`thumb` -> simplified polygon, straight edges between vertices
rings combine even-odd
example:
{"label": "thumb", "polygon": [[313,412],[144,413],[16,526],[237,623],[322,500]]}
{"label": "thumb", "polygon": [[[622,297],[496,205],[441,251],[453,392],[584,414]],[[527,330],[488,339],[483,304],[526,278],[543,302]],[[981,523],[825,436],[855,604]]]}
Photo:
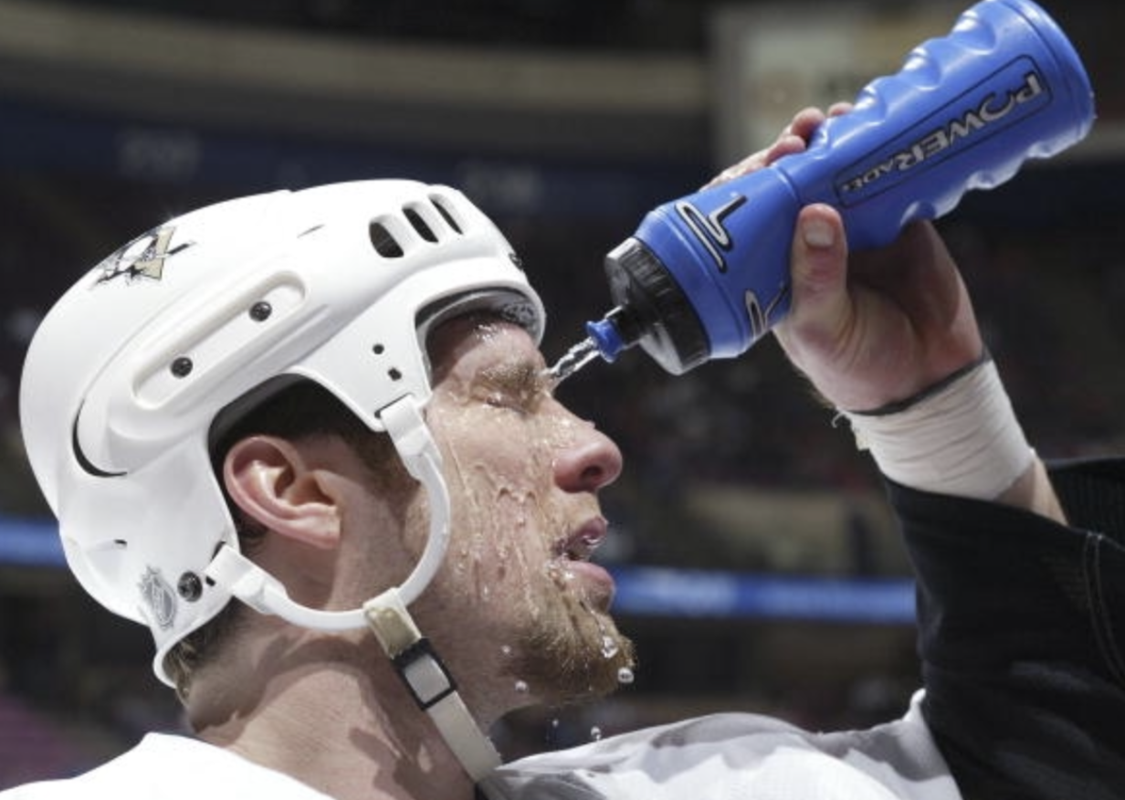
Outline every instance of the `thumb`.
{"label": "thumb", "polygon": [[847,244],[841,217],[832,207],[820,203],[804,207],[799,213],[791,253],[791,277],[792,289],[791,312],[781,325],[787,338],[794,337],[804,340],[806,346],[831,349],[841,334],[849,325],[852,312],[850,297],[847,291]]}

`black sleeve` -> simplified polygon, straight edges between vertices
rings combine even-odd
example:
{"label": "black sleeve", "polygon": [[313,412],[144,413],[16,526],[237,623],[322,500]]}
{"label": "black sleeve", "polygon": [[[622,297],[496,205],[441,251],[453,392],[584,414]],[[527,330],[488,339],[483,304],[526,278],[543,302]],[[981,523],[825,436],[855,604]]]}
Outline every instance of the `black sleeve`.
{"label": "black sleeve", "polygon": [[924,714],[966,800],[1107,800],[1125,798],[1125,461],[1069,464],[1051,474],[1071,524],[1064,527],[1031,513],[990,503],[938,496],[890,485],[890,499],[904,526],[905,539],[918,576],[919,642],[925,686]]}

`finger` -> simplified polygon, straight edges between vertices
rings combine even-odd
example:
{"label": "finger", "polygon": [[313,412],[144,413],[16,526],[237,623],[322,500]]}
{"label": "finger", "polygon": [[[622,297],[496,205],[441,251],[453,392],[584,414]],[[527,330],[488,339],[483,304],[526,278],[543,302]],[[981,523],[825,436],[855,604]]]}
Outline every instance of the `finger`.
{"label": "finger", "polygon": [[808,141],[826,118],[825,112],[815,107],[807,107],[797,113],[779,135],[777,140],[766,148],[754,153],[737,163],[726,168],[702,187],[704,189],[712,188],[772,164],[786,156],[802,152],[807,148]]}
{"label": "finger", "polygon": [[763,165],[767,166],[772,164],[786,156],[802,152],[807,148],[807,143],[805,139],[795,134],[788,134],[781,137],[769,148],[764,153]]}
{"label": "finger", "polygon": [[782,157],[803,151],[807,145],[804,140],[794,135],[783,135],[768,148],[753,154],[739,162],[727,168],[710,180],[703,188],[712,188],[756,171],[770,165]]}
{"label": "finger", "polygon": [[836,117],[850,112],[854,108],[854,104],[850,102],[838,102],[831,105],[828,111],[828,117]]}
{"label": "finger", "polygon": [[807,142],[816,130],[826,120],[826,115],[821,109],[814,107],[807,107],[796,114],[788,125],[782,132],[782,137],[794,135]]}
{"label": "finger", "polygon": [[734,179],[758,170],[767,165],[766,159],[768,151],[764,150],[755,153],[725,169],[704,185],[704,189],[711,188],[728,182]]}
{"label": "finger", "polygon": [[847,247],[843,224],[838,212],[826,205],[816,204],[802,209],[798,217],[791,253],[792,298],[790,315],[781,325],[786,336],[799,337],[808,345],[819,349],[830,346],[849,325],[852,312],[847,286]]}

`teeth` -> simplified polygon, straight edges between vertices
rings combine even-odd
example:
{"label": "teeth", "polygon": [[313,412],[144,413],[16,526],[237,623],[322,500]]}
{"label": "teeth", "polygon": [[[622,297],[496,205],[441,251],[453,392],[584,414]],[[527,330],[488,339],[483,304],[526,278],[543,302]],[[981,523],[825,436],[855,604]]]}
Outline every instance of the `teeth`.
{"label": "teeth", "polygon": [[554,549],[555,555],[575,561],[585,561],[589,559],[602,541],[601,537],[593,533],[587,533],[559,542]]}

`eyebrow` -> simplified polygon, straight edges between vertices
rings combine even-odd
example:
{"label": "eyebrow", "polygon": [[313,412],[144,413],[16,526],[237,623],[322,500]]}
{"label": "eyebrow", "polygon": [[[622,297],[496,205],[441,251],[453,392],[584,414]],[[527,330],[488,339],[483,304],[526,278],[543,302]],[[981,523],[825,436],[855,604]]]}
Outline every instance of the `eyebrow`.
{"label": "eyebrow", "polygon": [[554,386],[547,370],[529,358],[516,361],[508,361],[483,369],[480,374],[481,379],[486,383],[514,394],[532,396],[540,393],[550,395]]}

